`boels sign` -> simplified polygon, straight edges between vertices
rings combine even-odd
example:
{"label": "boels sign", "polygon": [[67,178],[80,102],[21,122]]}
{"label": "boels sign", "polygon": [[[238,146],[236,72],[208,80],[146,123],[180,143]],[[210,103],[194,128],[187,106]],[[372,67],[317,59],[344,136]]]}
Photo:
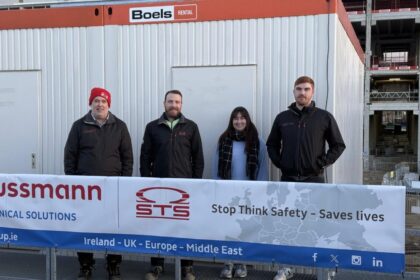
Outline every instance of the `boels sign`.
{"label": "boels sign", "polygon": [[169,21],[188,20],[192,20],[197,19],[197,7],[194,3],[190,5],[161,6],[149,7],[142,7],[130,8],[129,13],[129,17],[130,23],[136,23],[159,22]]}

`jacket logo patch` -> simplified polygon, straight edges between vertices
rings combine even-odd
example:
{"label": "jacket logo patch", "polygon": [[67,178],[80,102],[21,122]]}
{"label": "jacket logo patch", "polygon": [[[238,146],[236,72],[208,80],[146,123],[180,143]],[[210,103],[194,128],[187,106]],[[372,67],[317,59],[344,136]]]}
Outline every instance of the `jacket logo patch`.
{"label": "jacket logo patch", "polygon": [[94,128],[88,128],[90,129],[85,129],[81,132],[84,133],[93,133],[97,130]]}
{"label": "jacket logo patch", "polygon": [[296,124],[292,122],[289,122],[281,124],[282,127],[295,125]]}
{"label": "jacket logo patch", "polygon": [[185,136],[188,134],[184,131],[181,131],[177,134],[180,136]]}

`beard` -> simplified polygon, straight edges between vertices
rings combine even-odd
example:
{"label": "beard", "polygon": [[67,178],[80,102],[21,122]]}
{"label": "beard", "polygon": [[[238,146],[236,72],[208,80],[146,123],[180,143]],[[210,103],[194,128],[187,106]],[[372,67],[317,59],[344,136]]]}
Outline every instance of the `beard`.
{"label": "beard", "polygon": [[165,114],[166,112],[167,117],[175,118],[179,116],[180,114],[180,110],[175,108],[167,108],[169,109],[165,110]]}
{"label": "beard", "polygon": [[305,98],[307,97],[299,96],[299,97],[295,99],[297,100],[295,100],[297,105],[303,106],[307,106],[311,103],[311,99]]}

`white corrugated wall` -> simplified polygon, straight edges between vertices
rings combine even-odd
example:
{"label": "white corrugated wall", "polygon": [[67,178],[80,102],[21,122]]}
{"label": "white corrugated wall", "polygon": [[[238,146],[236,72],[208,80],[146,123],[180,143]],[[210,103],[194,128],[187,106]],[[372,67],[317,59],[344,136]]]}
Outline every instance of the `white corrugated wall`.
{"label": "white corrugated wall", "polygon": [[332,81],[333,83],[333,101],[330,110],[334,115],[340,128],[347,147],[345,151],[334,167],[332,176],[333,181],[337,183],[354,183],[363,184],[363,168],[362,164],[363,148],[363,112],[364,66],[354,49],[342,25],[338,24],[336,27],[336,43],[334,65],[335,70]]}
{"label": "white corrugated wall", "polygon": [[[264,140],[268,136],[274,117],[293,101],[292,89],[294,80],[300,75],[306,74],[314,77],[318,82],[317,87],[321,93],[315,97],[318,101],[324,99],[322,92],[326,85],[326,42],[328,42],[327,16],[319,16],[292,17],[282,18],[204,22],[194,23],[160,24],[124,26],[110,26],[105,28],[107,36],[106,49],[111,55],[105,60],[116,67],[107,68],[106,78],[107,87],[114,91],[122,92],[124,98],[118,109],[125,121],[129,124],[134,144],[134,153],[138,157],[145,124],[159,116],[163,110],[162,104],[164,93],[171,88],[171,68],[182,66],[210,66],[257,65],[257,93],[255,122]],[[277,178],[278,171],[273,167],[273,175]],[[137,173],[138,158],[134,169]],[[212,159],[206,159],[208,163]]]}
{"label": "white corrugated wall", "polygon": [[[163,95],[172,85],[171,68],[179,66],[202,66],[257,65],[257,86],[255,122],[264,139],[268,136],[274,117],[293,101],[292,89],[294,80],[301,75],[311,75],[316,81],[315,101],[324,109],[326,100],[327,78],[327,65],[330,72],[329,78],[334,77],[334,52],[330,51],[327,61],[328,49],[333,50],[336,46],[335,27],[339,22],[336,15],[321,15],[267,19],[235,20],[189,23],[156,24],[54,29],[0,31],[0,70],[27,70],[40,69],[42,73],[42,143],[43,173],[63,174],[63,148],[72,122],[88,111],[87,101],[89,89],[93,86],[106,86],[113,94],[111,110],[128,124],[132,138],[135,160],[134,175],[138,176],[138,160],[145,124],[162,113]],[[272,179],[278,178],[278,171],[272,167]],[[350,49],[341,55],[355,57]]]}
{"label": "white corrugated wall", "polygon": [[11,71],[40,70],[42,79],[42,90],[40,100],[41,104],[42,134],[42,172],[49,174],[63,174],[63,154],[64,146],[71,123],[85,113],[87,108],[88,89],[94,84],[103,85],[104,81],[104,68],[103,58],[104,54],[103,41],[103,28],[55,28],[49,29],[5,30],[0,31],[0,71]]}

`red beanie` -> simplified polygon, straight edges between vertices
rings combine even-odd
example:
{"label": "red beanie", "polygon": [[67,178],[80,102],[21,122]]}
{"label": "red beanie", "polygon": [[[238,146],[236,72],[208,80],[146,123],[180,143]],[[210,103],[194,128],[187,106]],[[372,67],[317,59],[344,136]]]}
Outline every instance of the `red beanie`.
{"label": "red beanie", "polygon": [[89,105],[91,105],[94,99],[99,96],[105,98],[107,101],[109,108],[111,105],[111,96],[110,92],[109,92],[105,89],[97,87],[93,88],[92,88],[90,97],[89,98]]}

